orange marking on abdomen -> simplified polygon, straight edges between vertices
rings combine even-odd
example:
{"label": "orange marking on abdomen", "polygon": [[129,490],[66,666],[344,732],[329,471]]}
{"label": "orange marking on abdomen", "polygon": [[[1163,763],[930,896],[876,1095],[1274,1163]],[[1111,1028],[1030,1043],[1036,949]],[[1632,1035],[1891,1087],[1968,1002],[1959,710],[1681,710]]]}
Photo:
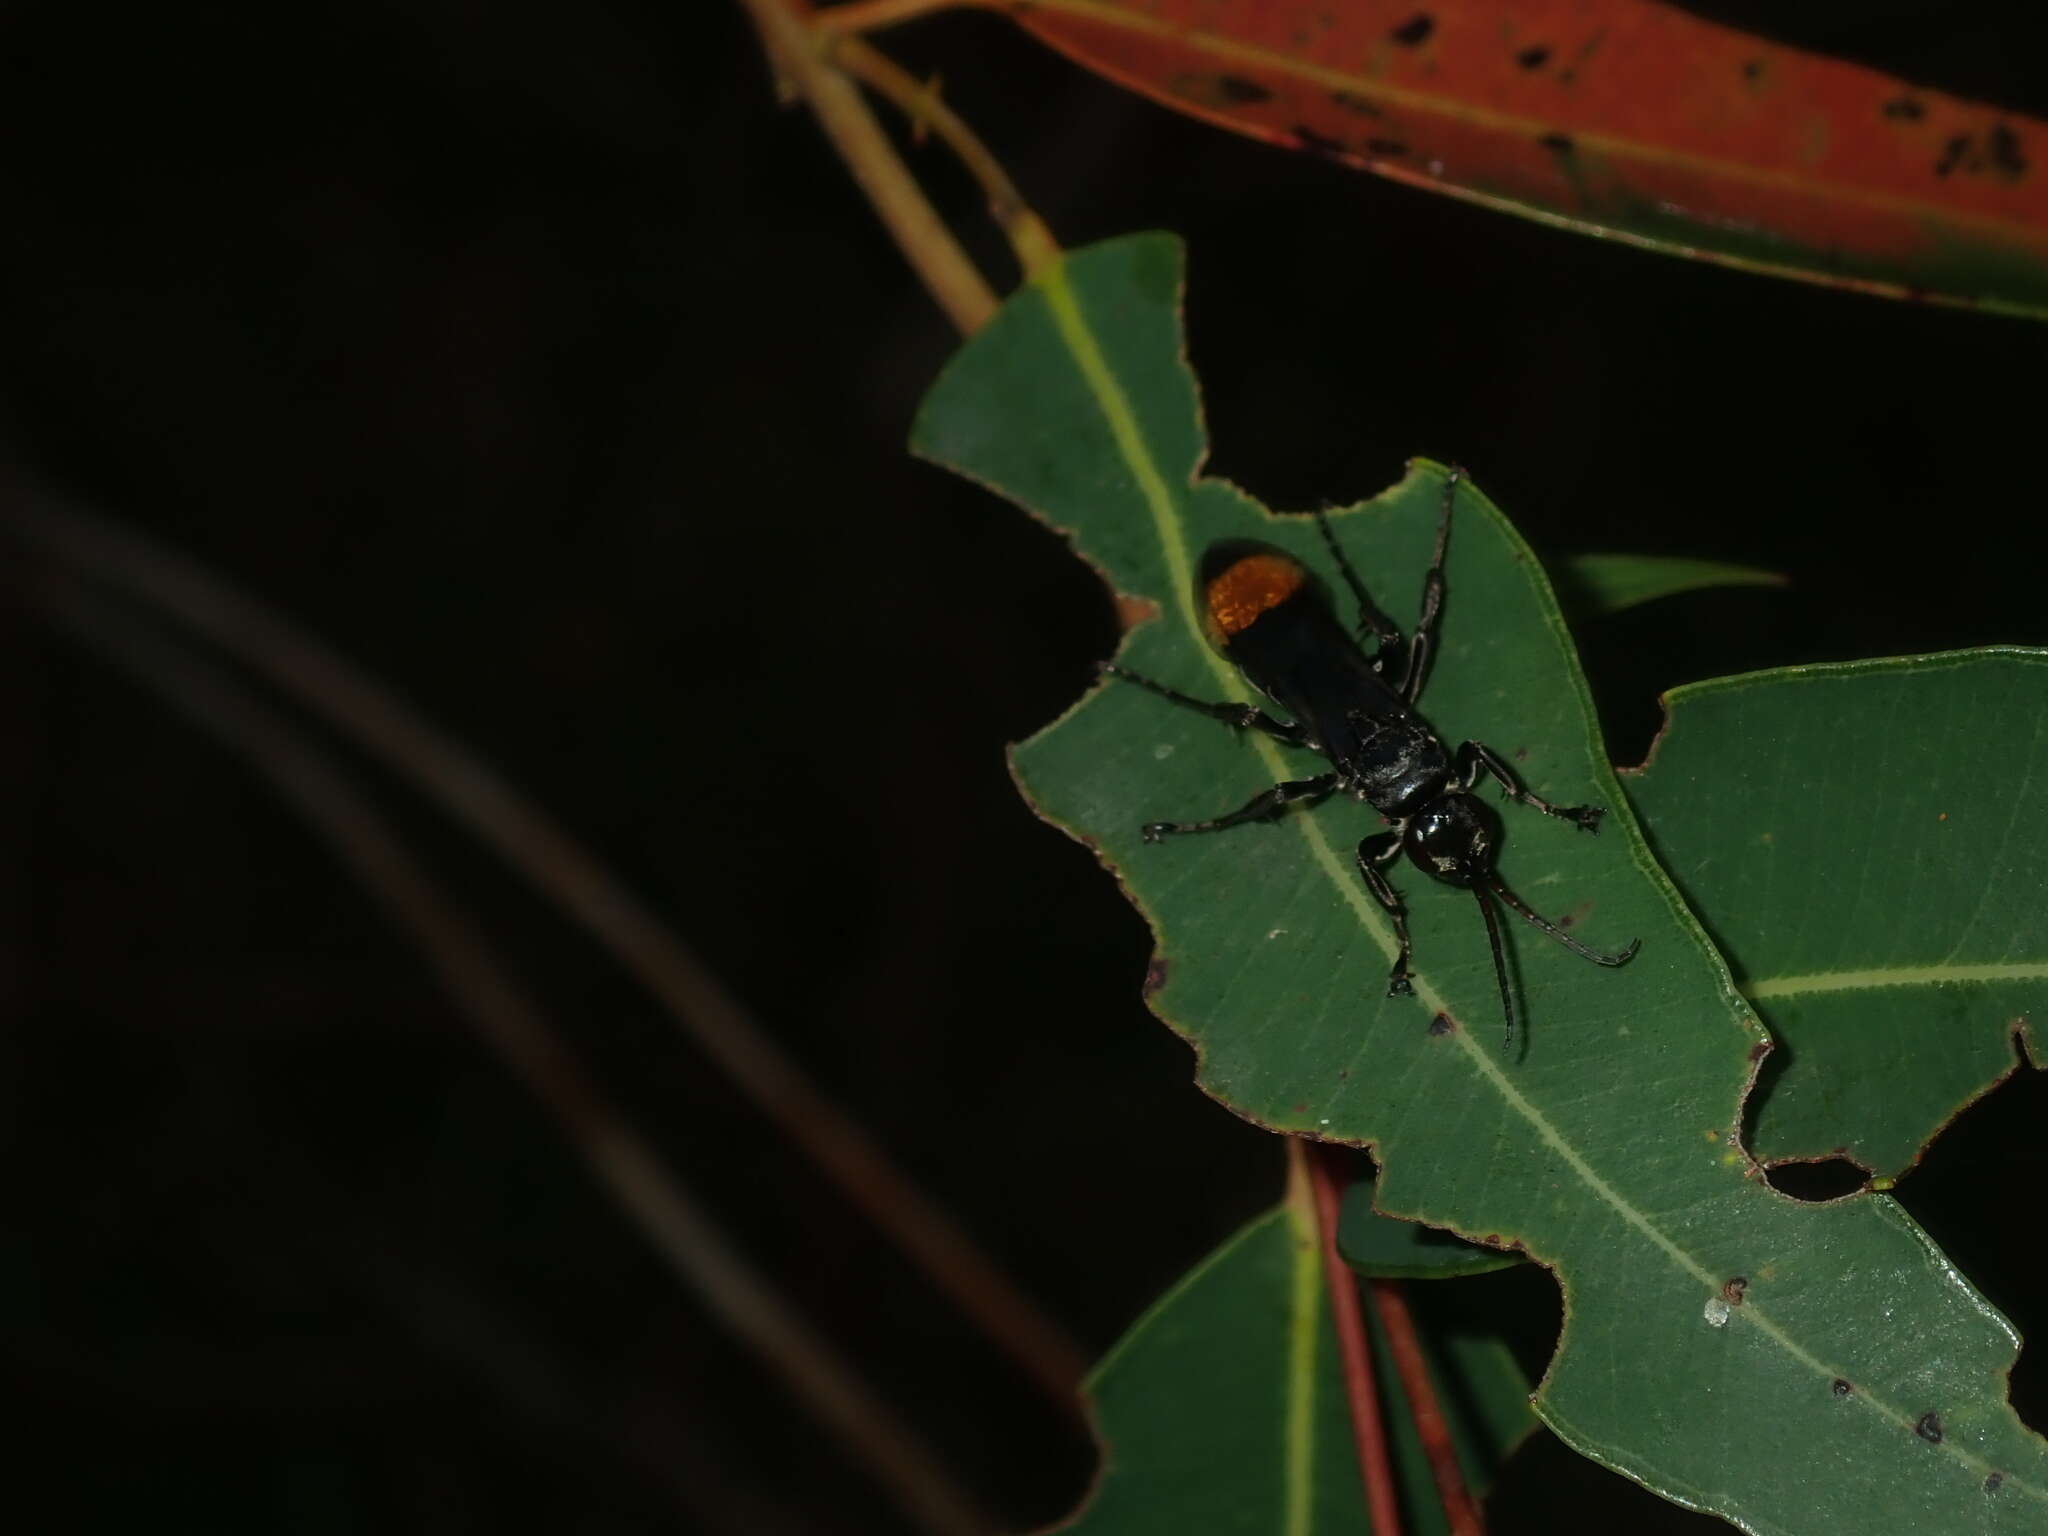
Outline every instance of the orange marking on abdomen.
{"label": "orange marking on abdomen", "polygon": [[1209,617],[1219,634],[1227,641],[1249,627],[1258,617],[1296,593],[1308,579],[1304,567],[1289,557],[1272,552],[1248,555],[1232,564],[1210,581],[1205,594]]}

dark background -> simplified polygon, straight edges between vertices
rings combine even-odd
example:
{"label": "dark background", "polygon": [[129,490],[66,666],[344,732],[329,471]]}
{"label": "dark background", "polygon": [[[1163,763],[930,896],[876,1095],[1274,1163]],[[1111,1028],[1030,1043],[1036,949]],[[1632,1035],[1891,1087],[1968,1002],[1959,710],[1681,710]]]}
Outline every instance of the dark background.
{"label": "dark background", "polygon": [[[802,111],[781,110],[735,6],[614,3],[526,10],[418,1],[291,11],[20,3],[0,14],[0,411],[17,477],[77,493],[209,563],[331,640],[483,752],[618,867],[788,1046],[1096,1355],[1160,1289],[1279,1192],[1278,1147],[1191,1089],[1189,1053],[1141,1007],[1146,933],[1084,851],[1035,822],[1008,785],[1002,754],[1084,688],[1116,634],[1106,594],[1043,528],[901,451],[911,409],[955,341]],[[0,676],[0,997],[6,1181],[0,1211],[0,1362],[36,1427],[14,1447],[11,1501],[38,1529],[743,1531],[839,1533],[897,1528],[876,1489],[662,1270],[516,1083],[472,1041],[418,957],[245,764],[47,628],[29,603],[34,563],[8,542]],[[1766,665],[2002,642],[2048,644],[2037,461],[2048,328],[1859,299],[1638,254],[1507,220],[1184,122],[1077,72],[992,17],[949,16],[885,40],[975,122],[1067,245],[1162,225],[1189,241],[1192,339],[1221,471],[1282,506],[1373,494],[1416,452],[1465,463],[1547,557],[1591,550],[1681,551],[1785,570],[1791,591],[1698,594],[1578,626],[1617,761],[1640,759],[1671,684]],[[1069,1509],[1092,1465],[1086,1443],[898,1261],[607,961],[428,809],[379,783],[407,831],[490,924],[575,1046],[745,1248],[1012,1527]],[[1901,1195],[2026,1333],[2048,1325],[2030,1264],[2043,1093],[2031,1073],[1964,1118]],[[1794,36],[1767,5],[1715,9],[1937,86],[2048,112],[2039,6],[1803,6]],[[1632,1529],[1709,1527],[1540,1442],[1509,1473],[1497,1528],[1537,1530],[1602,1509]],[[963,177],[933,148],[914,162],[991,272],[1011,275]],[[1530,1270],[1488,1293],[1537,1360],[1555,1320],[1555,1288]],[[2032,1353],[2016,1379],[2032,1422],[2046,1422]]]}

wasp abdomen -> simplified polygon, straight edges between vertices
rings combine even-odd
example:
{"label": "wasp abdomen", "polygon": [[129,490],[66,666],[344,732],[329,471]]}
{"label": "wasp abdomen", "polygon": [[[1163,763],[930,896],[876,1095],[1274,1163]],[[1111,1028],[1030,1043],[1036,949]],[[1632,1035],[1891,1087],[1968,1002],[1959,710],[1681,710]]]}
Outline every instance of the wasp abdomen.
{"label": "wasp abdomen", "polygon": [[1298,560],[1272,547],[1246,541],[1229,541],[1212,546],[1204,556],[1200,576],[1203,611],[1212,642],[1223,650],[1264,615],[1313,585],[1311,575]]}

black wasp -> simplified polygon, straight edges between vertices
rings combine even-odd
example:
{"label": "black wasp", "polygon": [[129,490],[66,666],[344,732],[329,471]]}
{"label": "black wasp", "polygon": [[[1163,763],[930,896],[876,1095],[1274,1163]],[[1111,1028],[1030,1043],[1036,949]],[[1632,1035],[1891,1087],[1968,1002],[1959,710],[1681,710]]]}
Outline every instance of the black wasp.
{"label": "black wasp", "polygon": [[[1492,896],[1571,951],[1602,966],[1621,966],[1637,953],[1639,940],[1612,954],[1592,949],[1543,918],[1512,893],[1494,868],[1501,829],[1497,813],[1472,793],[1483,774],[1491,776],[1513,800],[1594,833],[1605,808],[1554,806],[1523,787],[1499,755],[1479,741],[1465,741],[1453,754],[1414,707],[1427,679],[1445,593],[1443,568],[1461,470],[1446,475],[1440,526],[1412,642],[1372,601],[1320,511],[1317,526],[1360,610],[1357,638],[1339,623],[1321,583],[1299,560],[1269,545],[1239,540],[1219,542],[1204,552],[1194,594],[1210,642],[1278,712],[1247,705],[1206,702],[1110,663],[1102,670],[1239,729],[1258,728],[1282,743],[1320,753],[1333,767],[1327,774],[1276,784],[1234,812],[1207,821],[1150,823],[1142,829],[1145,842],[1279,818],[1290,805],[1315,806],[1336,793],[1370,803],[1391,825],[1363,839],[1355,856],[1364,881],[1393,922],[1398,944],[1387,995],[1410,995],[1412,947],[1402,899],[1382,870],[1405,852],[1412,863],[1439,881],[1474,892],[1486,925],[1511,1044],[1516,1016]],[[1361,643],[1369,632],[1378,647],[1369,659]]]}

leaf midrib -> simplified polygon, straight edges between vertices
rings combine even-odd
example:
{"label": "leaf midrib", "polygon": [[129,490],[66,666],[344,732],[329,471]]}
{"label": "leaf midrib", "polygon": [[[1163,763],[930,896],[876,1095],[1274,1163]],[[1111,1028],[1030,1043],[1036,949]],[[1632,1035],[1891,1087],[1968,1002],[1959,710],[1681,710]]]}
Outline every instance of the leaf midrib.
{"label": "leaf midrib", "polygon": [[2048,980],[2048,962],[2012,962],[1852,968],[1794,975],[1776,975],[1750,980],[1740,986],[1745,997],[1755,1001],[1894,987],[1937,987],[1950,984]]}

